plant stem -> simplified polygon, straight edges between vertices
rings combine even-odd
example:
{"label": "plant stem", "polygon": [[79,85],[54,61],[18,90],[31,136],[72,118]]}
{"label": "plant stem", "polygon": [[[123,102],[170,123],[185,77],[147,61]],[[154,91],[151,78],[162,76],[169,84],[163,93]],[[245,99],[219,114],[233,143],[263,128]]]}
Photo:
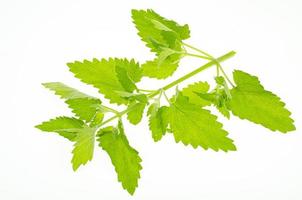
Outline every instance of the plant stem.
{"label": "plant stem", "polygon": [[212,60],[213,59],[207,56],[203,56],[198,54],[184,53],[183,55],[192,56],[192,57],[196,57],[208,60]]}
{"label": "plant stem", "polygon": [[[193,71],[172,82],[168,84],[161,89],[166,90],[167,90],[171,88],[189,78],[190,78],[195,75],[208,68],[213,67],[211,66],[216,65],[216,61],[220,62],[222,62],[232,57],[237,53],[233,51],[231,51],[226,54],[216,59],[216,60],[217,61],[213,60],[200,67]],[[153,97],[157,95],[158,94],[160,90],[158,90],[153,93],[150,94],[149,97]]]}
{"label": "plant stem", "polygon": [[152,90],[142,89],[138,89],[139,91],[146,92],[154,92],[156,90]]}
{"label": "plant stem", "polygon": [[205,55],[208,57],[213,59],[214,57],[209,54],[206,52],[197,48],[185,43],[182,43],[183,45],[188,47],[192,49]]}
{"label": "plant stem", "polygon": [[[231,51],[221,56],[216,59],[212,60],[204,65],[200,67],[172,82],[168,84],[162,88],[155,91],[149,95],[148,94],[148,98],[150,98],[154,97],[159,94],[160,94],[161,91],[165,91],[173,87],[187,79],[188,79],[197,74],[217,64],[217,62],[222,62],[234,56],[236,53],[235,51]],[[102,122],[102,124],[97,127],[97,129],[115,119],[118,118],[127,113],[132,109],[133,109],[133,106],[131,106],[126,109],[122,111],[110,118]]]}
{"label": "plant stem", "polygon": [[235,86],[229,78],[219,63],[218,65],[217,65],[220,70],[224,76],[230,84],[232,87],[236,87]]}
{"label": "plant stem", "polygon": [[104,109],[109,111],[110,112],[114,113],[118,113],[118,111],[114,109],[107,106],[101,105],[100,107]]}
{"label": "plant stem", "polygon": [[[219,76],[219,71],[220,69],[223,74],[223,75],[227,80],[232,87],[236,87],[234,85],[225,72],[220,64],[220,62],[211,55],[206,52],[202,50],[185,43],[182,43],[183,45],[188,47],[198,52],[199,52],[208,57],[209,60],[217,61],[216,62],[217,69],[216,67],[217,72],[217,76]],[[204,56],[194,54],[186,53],[186,55],[197,57],[204,58]]]}

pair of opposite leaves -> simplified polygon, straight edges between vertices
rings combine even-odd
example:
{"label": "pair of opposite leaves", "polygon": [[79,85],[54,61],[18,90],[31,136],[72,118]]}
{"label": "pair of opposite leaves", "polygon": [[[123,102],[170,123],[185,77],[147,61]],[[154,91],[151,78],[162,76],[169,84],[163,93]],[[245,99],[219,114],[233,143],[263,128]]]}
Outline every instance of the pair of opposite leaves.
{"label": "pair of opposite leaves", "polygon": [[[227,132],[222,129],[222,124],[217,121],[217,117],[202,107],[213,104],[222,114],[228,117],[230,111],[235,115],[243,119],[247,119],[274,131],[287,132],[295,129],[289,112],[277,96],[270,92],[265,90],[256,77],[250,75],[237,69],[233,74],[236,86],[225,93],[223,86],[213,92],[209,92],[209,85],[205,82],[198,82],[189,86],[178,92],[171,100],[169,106],[161,106],[157,100],[150,105],[147,113],[149,117],[149,125],[154,141],[159,141],[166,132],[172,132],[176,141],[191,145],[195,148],[200,146],[206,149],[210,148],[216,151],[220,150],[227,151],[236,149],[232,140],[227,137]],[[189,38],[189,29],[187,25],[181,26],[172,20],[167,20],[151,10],[132,10],[132,16],[140,37],[156,55],[155,59],[140,65],[133,60],[121,59],[107,59],[68,63],[71,72],[83,82],[94,86],[112,103],[122,104],[129,106],[128,119],[134,125],[141,121],[145,108],[148,104],[148,96],[141,93],[136,93],[137,89],[136,84],[144,76],[161,79],[169,77],[177,69],[179,61],[182,57],[183,49],[182,40]],[[121,120],[119,120],[117,126],[100,127],[107,112],[113,112],[107,107],[103,106],[101,101],[97,98],[87,95],[61,83],[45,83],[44,86],[54,91],[57,95],[61,96],[72,110],[77,118],[59,117],[43,123],[37,126],[41,131],[56,132],[74,143],[72,163],[75,171],[81,165],[85,164],[92,159],[96,137],[99,144],[109,155],[118,175],[118,179],[129,193],[133,194],[137,186],[141,168],[141,159],[135,149],[131,147],[126,137]],[[222,85],[220,80],[217,85]]]}

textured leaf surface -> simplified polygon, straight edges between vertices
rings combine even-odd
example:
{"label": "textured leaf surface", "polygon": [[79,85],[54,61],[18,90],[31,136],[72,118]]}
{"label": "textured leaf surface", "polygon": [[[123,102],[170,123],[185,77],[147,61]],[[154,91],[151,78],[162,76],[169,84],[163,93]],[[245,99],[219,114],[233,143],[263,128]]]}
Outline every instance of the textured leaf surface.
{"label": "textured leaf surface", "polygon": [[138,102],[131,105],[130,104],[131,109],[127,114],[127,118],[129,121],[130,122],[135,125],[139,123],[141,120],[143,116],[144,108],[145,110],[146,103]]}
{"label": "textured leaf surface", "polygon": [[183,51],[181,41],[190,37],[190,33],[188,25],[182,26],[171,20],[167,20],[156,13],[152,10],[132,10],[132,17],[138,31],[138,34],[141,38],[151,50],[151,51],[156,53],[158,57],[153,60],[147,62],[142,65],[143,75],[148,77],[162,79],[172,75],[177,68],[180,59]]}
{"label": "textured leaf surface", "polygon": [[73,166],[73,170],[76,171],[79,167],[81,165],[85,165],[87,162],[92,160],[93,156],[94,149],[95,135],[95,129],[85,126],[77,132],[77,137],[75,138],[75,142],[73,151],[72,152],[73,156],[71,161]]}
{"label": "textured leaf surface", "polygon": [[42,123],[36,126],[35,127],[43,131],[48,132],[55,132],[64,137],[72,141],[74,141],[77,135],[78,128],[79,129],[81,129],[84,124],[82,121],[74,118],[66,117],[62,116],[64,117],[58,117]]}
{"label": "textured leaf surface", "polygon": [[117,128],[111,126],[101,129],[98,133],[98,138],[99,144],[108,154],[114,166],[118,176],[118,180],[122,183],[123,188],[127,190],[130,194],[134,193],[136,188],[138,185],[138,180],[140,177],[140,171],[142,168],[140,163],[142,161],[138,154],[136,150],[130,146],[128,141],[125,135],[121,122],[120,121]]}
{"label": "textured leaf surface", "polygon": [[152,78],[163,79],[168,77],[172,75],[177,68],[178,66],[178,62],[172,62],[168,60],[166,60],[162,61],[160,65],[158,64],[158,60],[157,58],[151,61],[148,61],[143,64],[142,65],[143,75]]}
{"label": "textured leaf surface", "polygon": [[280,100],[280,98],[271,92],[264,89],[264,88],[259,81],[258,78],[247,73],[239,70],[235,70],[233,74],[234,80],[237,86],[231,90],[232,99],[230,102],[230,107],[234,115],[238,116],[242,119],[246,119],[255,123],[260,124],[265,127],[273,131],[279,131],[285,133],[289,131],[295,130],[294,121],[290,117],[290,112],[285,108],[285,104]]}
{"label": "textured leaf surface", "polygon": [[64,99],[68,99],[83,98],[92,98],[92,97],[86,94],[79,91],[78,90],[68,86],[60,82],[49,82],[47,83],[43,83],[42,85],[50,90],[54,91],[56,95],[57,95]]}
{"label": "textured leaf surface", "polygon": [[99,99],[85,98],[80,98],[76,99],[70,99],[66,101],[66,102],[72,110],[79,118],[83,120],[90,121],[94,118],[96,114],[99,110],[100,105],[101,107],[101,102]]}
{"label": "textured leaf surface", "polygon": [[162,17],[158,14],[152,10],[148,9],[149,10],[132,10],[132,18],[135,25],[138,31],[138,34],[141,38],[146,44],[153,52],[159,52],[162,50],[161,47],[164,46],[168,47],[172,49],[179,49],[179,45],[175,39],[182,40],[186,39],[190,37],[190,33],[188,25],[181,26],[172,20],[168,20]]}
{"label": "textured leaf surface", "polygon": [[176,142],[180,141],[186,145],[190,144],[196,149],[199,145],[205,149],[211,148],[216,151],[220,150],[227,151],[232,150],[236,150],[232,140],[227,137],[228,133],[222,129],[222,124],[217,121],[217,116],[213,115],[207,110],[203,109],[196,105],[189,103],[188,98],[184,96],[179,92],[176,98],[174,103],[171,104],[169,113],[170,117],[169,120],[172,131]]}
{"label": "textured leaf surface", "polygon": [[149,107],[148,111],[149,119],[149,127],[151,131],[153,140],[156,142],[159,141],[166,132],[167,131],[169,116],[169,108],[166,106],[158,107],[160,106],[156,103],[154,103]]}
{"label": "textured leaf surface", "polygon": [[[109,99],[111,103],[123,104],[127,104],[127,100],[117,94],[116,91],[129,91],[128,81],[122,78],[122,79],[126,81],[121,83],[116,71],[117,65],[119,70],[124,69],[127,73],[127,77],[135,83],[136,82],[140,81],[142,74],[141,70],[138,63],[133,60],[129,61],[126,59],[119,59],[115,58],[115,59],[110,58],[109,60],[103,59],[101,60],[93,59],[93,61],[84,60],[83,62],[75,61],[74,63],[70,63],[66,64],[69,66],[71,72],[75,73],[75,77],[79,78],[83,82],[92,85],[98,89],[100,93],[104,94],[105,98]],[[124,76],[126,74],[123,72]]]}
{"label": "textured leaf surface", "polygon": [[196,83],[188,85],[187,87],[182,90],[182,94],[187,97],[189,98],[189,102],[192,104],[198,105],[201,106],[207,106],[211,104],[209,101],[199,97],[197,93],[207,93],[210,87],[208,83],[206,82],[196,82]]}
{"label": "textured leaf surface", "polygon": [[71,108],[73,113],[81,119],[81,120],[90,121],[93,119],[100,107],[102,102],[98,99],[94,97],[85,94],[77,90],[62,83],[58,82],[52,82],[48,83],[43,83],[44,86],[49,89],[55,92],[55,94],[66,100],[65,102],[68,104],[69,108]]}

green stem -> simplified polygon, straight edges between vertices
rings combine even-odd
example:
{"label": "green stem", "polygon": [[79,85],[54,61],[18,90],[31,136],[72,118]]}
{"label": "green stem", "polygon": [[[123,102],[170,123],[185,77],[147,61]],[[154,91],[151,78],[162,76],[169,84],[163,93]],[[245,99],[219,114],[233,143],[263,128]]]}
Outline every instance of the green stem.
{"label": "green stem", "polygon": [[146,92],[154,92],[156,90],[152,90],[142,89],[138,89],[139,91]]}
{"label": "green stem", "polygon": [[[226,54],[214,60],[212,60],[204,65],[191,72],[172,82],[168,84],[162,88],[157,90],[149,95],[148,94],[148,98],[150,98],[154,97],[159,94],[163,90],[165,91],[188,79],[197,74],[217,64],[216,62],[222,62],[232,57],[237,53],[233,51],[231,51]],[[117,118],[118,118],[127,113],[132,109],[133,109],[133,106],[131,106],[129,107],[123,111],[122,111],[110,118],[102,122],[103,123],[99,126],[97,127],[99,128],[104,125]]]}
{"label": "green stem", "polygon": [[208,60],[212,60],[213,59],[207,56],[203,56],[198,54],[184,53],[183,55],[192,56],[192,57],[196,57]]}
{"label": "green stem", "polygon": [[[233,51],[231,51],[226,54],[216,59],[217,60],[215,61],[213,60],[211,61],[202,66],[191,72],[172,82],[163,87],[162,89],[165,90],[169,89],[189,78],[190,78],[195,75],[206,69],[207,69],[213,66],[214,65],[216,65],[216,61],[219,61],[217,62],[222,62],[232,57],[237,53]],[[160,90],[158,90],[153,93],[150,94],[149,97],[153,97],[157,95],[158,94]]]}
{"label": "green stem", "polygon": [[185,46],[187,46],[187,47],[192,49],[203,54],[208,57],[214,59],[214,57],[206,52],[202,50],[197,48],[185,43],[181,43]]}
{"label": "green stem", "polygon": [[232,87],[236,87],[235,86],[229,78],[219,63],[218,65],[217,65],[220,70],[221,71],[223,75]]}
{"label": "green stem", "polygon": [[[182,43],[183,45],[188,47],[194,50],[203,54],[209,58],[211,60],[216,61],[216,63],[217,69],[216,67],[217,72],[217,76],[219,76],[219,70],[221,71],[223,75],[227,80],[232,87],[236,87],[234,85],[225,72],[220,64],[220,62],[211,55],[206,52],[202,50],[185,43]],[[197,57],[199,57],[203,58],[203,56],[195,55],[196,54],[191,54],[187,53],[186,55]]]}
{"label": "green stem", "polygon": [[103,105],[100,105],[100,107],[110,112],[114,113],[118,113],[120,112],[114,109]]}

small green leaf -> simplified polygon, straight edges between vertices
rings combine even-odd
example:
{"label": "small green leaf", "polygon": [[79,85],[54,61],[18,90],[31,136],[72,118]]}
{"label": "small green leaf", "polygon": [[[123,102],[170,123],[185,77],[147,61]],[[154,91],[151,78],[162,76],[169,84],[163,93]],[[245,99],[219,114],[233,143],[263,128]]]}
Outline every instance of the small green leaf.
{"label": "small green leaf", "polygon": [[66,117],[62,116],[64,117],[58,117],[42,123],[36,126],[35,127],[43,131],[48,132],[55,132],[71,141],[74,141],[77,135],[77,131],[82,128],[84,124],[83,121],[79,120],[75,118]]}
{"label": "small green leaf", "polygon": [[142,65],[143,75],[151,78],[164,79],[170,76],[174,73],[178,66],[178,61],[176,61],[172,62],[166,59],[167,60],[162,61],[160,65],[159,66],[159,62],[158,58],[155,59],[151,61],[148,61],[143,64]]}
{"label": "small green leaf", "polygon": [[125,91],[129,92],[133,92],[136,88],[137,89],[135,84],[130,78],[128,75],[128,73],[126,69],[117,65],[116,68],[117,77],[119,81],[122,85],[125,90]]}
{"label": "small green leaf", "polygon": [[94,97],[85,94],[77,90],[62,83],[58,82],[52,82],[48,83],[43,83],[44,86],[49,89],[55,92],[55,94],[66,100],[65,102],[72,110],[72,112],[82,120],[84,120],[88,122],[92,119],[98,110],[98,107],[100,107],[102,102],[98,99]]}
{"label": "small green leaf", "polygon": [[101,102],[99,99],[85,98],[79,98],[75,99],[70,99],[66,101],[66,102],[72,110],[75,115],[79,117],[79,118],[88,122],[92,120],[95,115],[98,111],[99,110],[98,107],[101,106]]}
{"label": "small green leaf", "polygon": [[193,104],[198,105],[204,107],[202,106],[207,106],[211,104],[208,100],[201,98],[195,93],[207,93],[210,87],[208,83],[206,82],[200,82],[202,81],[191,84],[187,86],[187,87],[182,90],[182,94],[187,97],[189,98],[189,102]]}
{"label": "small green leaf", "polygon": [[129,145],[129,143],[124,133],[124,129],[120,121],[118,127],[114,127],[110,126],[102,129],[97,134],[99,145],[103,150],[107,152],[110,157],[111,161],[115,168],[115,170],[118,176],[118,180],[122,183],[123,188],[127,190],[132,196],[135,190],[138,185],[138,180],[140,177],[140,171],[142,168],[140,163],[142,161],[137,151]]}
{"label": "small green leaf", "polygon": [[138,102],[133,102],[133,103],[129,105],[130,110],[127,114],[127,118],[129,121],[131,123],[135,125],[139,123],[141,120],[143,116],[144,108],[145,110],[146,103]]}
{"label": "small green leaf", "polygon": [[76,171],[79,167],[81,165],[85,165],[87,162],[92,160],[94,151],[95,133],[95,129],[87,126],[82,127],[84,128],[78,130],[76,139],[75,140],[74,148],[72,152],[73,156],[71,162],[72,162],[73,170]]}
{"label": "small green leaf", "polygon": [[169,33],[171,38],[171,34],[180,41],[186,39],[190,37],[190,33],[188,25],[181,26],[172,20],[168,20],[162,17],[158,14],[152,10],[148,9],[149,10],[132,10],[132,18],[135,25],[138,31],[138,34],[141,38],[153,52],[160,52],[162,49],[157,47],[161,46],[165,46],[172,49],[176,50],[180,50],[180,44],[171,44],[163,34],[165,33]]}
{"label": "small green leaf", "polygon": [[93,118],[90,124],[90,127],[94,127],[101,124],[104,118],[104,113],[100,112],[97,112]]}
{"label": "small green leaf", "polygon": [[158,103],[154,103],[149,107],[148,111],[149,119],[149,127],[151,131],[153,140],[156,142],[159,141],[166,132],[167,131],[169,115],[169,107],[165,106],[159,107]]}
{"label": "small green leaf", "polygon": [[162,53],[161,51],[158,57],[157,62],[158,67],[160,67],[165,60],[167,60],[168,57],[174,54],[179,53],[174,50],[169,48],[163,48],[163,49]]}
{"label": "small green leaf", "polygon": [[221,150],[226,151],[233,150],[237,150],[231,139],[227,137],[228,133],[222,128],[222,124],[217,121],[217,117],[199,106],[190,103],[187,97],[183,96],[181,92],[179,92],[174,102],[171,104],[169,114],[170,115],[169,120],[172,131],[176,142],[180,141],[186,145],[190,144],[196,149],[199,145],[205,149],[211,148],[216,151]]}
{"label": "small green leaf", "polygon": [[285,104],[280,100],[280,98],[271,92],[264,89],[256,76],[253,76],[245,72],[239,70],[235,70],[233,74],[234,80],[237,86],[231,90],[232,99],[230,102],[230,108],[233,114],[241,118],[242,119],[246,119],[257,124],[259,124],[273,131],[279,131],[283,133],[295,130],[294,121],[290,117],[290,112],[285,108]]}

